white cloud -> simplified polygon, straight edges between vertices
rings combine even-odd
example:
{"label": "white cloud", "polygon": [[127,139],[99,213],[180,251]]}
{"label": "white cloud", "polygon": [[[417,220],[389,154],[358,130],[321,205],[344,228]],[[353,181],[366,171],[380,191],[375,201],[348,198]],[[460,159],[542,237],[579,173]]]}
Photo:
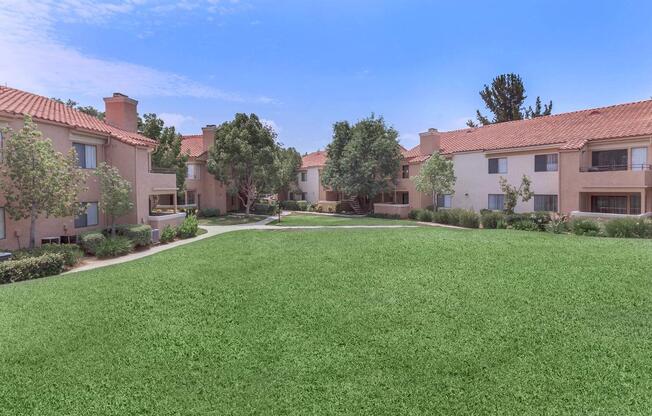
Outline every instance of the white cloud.
{"label": "white cloud", "polygon": [[267,119],[260,119],[261,123],[271,128],[277,133],[278,133],[281,131],[281,127],[273,120]]}
{"label": "white cloud", "polygon": [[[0,6],[0,49],[4,53],[0,63],[0,83],[38,93],[49,95],[102,96],[119,91],[134,97],[155,96],[184,96],[246,102],[274,103],[273,99],[265,96],[248,97],[194,81],[182,75],[124,61],[104,59],[88,55],[65,43],[56,36],[55,26],[62,23],[81,20],[87,23],[101,23],[117,15],[133,14],[139,7],[147,6],[150,12],[154,6],[149,6],[147,0],[125,0],[112,2],[95,0],[43,0],[39,1],[3,0]],[[173,5],[181,7],[188,1],[176,1]],[[206,6],[222,4],[209,2]]]}
{"label": "white cloud", "polygon": [[182,125],[187,122],[194,121],[194,117],[176,113],[160,113],[158,116],[164,121],[166,126],[174,126],[178,130],[180,130]]}

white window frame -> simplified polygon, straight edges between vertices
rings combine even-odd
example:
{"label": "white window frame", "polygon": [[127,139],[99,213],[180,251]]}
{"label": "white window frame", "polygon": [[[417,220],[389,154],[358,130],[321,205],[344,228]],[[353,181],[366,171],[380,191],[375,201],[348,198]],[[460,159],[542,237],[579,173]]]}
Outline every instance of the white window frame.
{"label": "white window frame", "polygon": [[[645,170],[648,164],[647,160],[648,156],[648,147],[639,146],[631,148],[631,170],[636,171]],[[644,154],[643,160],[635,160],[635,151],[642,151]]]}

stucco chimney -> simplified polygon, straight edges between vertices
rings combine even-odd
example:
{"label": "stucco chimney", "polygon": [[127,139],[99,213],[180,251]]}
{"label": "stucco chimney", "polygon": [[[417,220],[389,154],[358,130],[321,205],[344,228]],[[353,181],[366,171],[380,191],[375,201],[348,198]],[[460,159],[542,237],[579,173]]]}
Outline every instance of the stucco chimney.
{"label": "stucco chimney", "polygon": [[440,150],[441,138],[438,130],[434,128],[430,128],[427,132],[420,133],[420,150],[421,154],[431,154]]}
{"label": "stucco chimney", "polygon": [[114,127],[131,132],[136,132],[138,122],[137,107],[138,101],[134,100],[123,94],[119,93],[114,93],[112,97],[108,97],[104,98],[105,106],[105,122]]}
{"label": "stucco chimney", "polygon": [[210,147],[214,145],[215,141],[215,134],[217,129],[215,125],[208,125],[202,128],[202,151],[209,151]]}

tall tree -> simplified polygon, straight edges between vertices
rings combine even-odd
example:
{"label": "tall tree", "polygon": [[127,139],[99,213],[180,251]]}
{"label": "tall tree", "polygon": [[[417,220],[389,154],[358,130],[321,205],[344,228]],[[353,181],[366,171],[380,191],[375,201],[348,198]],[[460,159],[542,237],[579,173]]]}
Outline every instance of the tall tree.
{"label": "tall tree", "polygon": [[297,179],[297,170],[301,167],[302,161],[301,155],[292,147],[284,149],[279,149],[276,160],[276,176],[277,182],[275,187],[277,192],[290,191],[294,190],[298,188]]}
{"label": "tall tree", "polygon": [[[492,80],[491,86],[485,85],[479,94],[484,102],[487,109],[493,114],[493,118],[491,119],[484,115],[478,110],[476,110],[476,116],[477,122],[481,125],[486,125],[528,118],[532,118],[544,115],[550,115],[552,111],[552,101],[542,107],[540,97],[537,97],[535,108],[530,107],[524,108],[524,102],[526,98],[524,84],[520,76],[516,74],[510,73],[499,75]],[[466,124],[470,127],[476,127],[479,125],[469,119]]]}
{"label": "tall tree", "polygon": [[333,139],[327,148],[327,161],[323,171],[322,184],[354,197],[366,197],[370,199],[381,193],[390,189],[397,179],[401,159],[400,146],[398,142],[398,132],[393,128],[386,125],[382,117],[376,118],[373,114],[369,117],[361,120],[352,126],[346,121],[334,123]]}
{"label": "tall tree", "polygon": [[177,187],[180,193],[184,189],[187,172],[187,167],[188,155],[181,151],[182,138],[181,134],[177,133],[174,126],[166,127],[164,121],[157,117],[156,113],[148,113],[143,116],[142,122],[139,122],[139,130],[141,134],[158,142],[156,149],[152,154],[152,166],[160,168],[175,169]]}
{"label": "tall tree", "polygon": [[415,186],[417,191],[428,194],[432,194],[433,200],[433,205],[436,212],[437,210],[437,196],[445,194],[452,194],[454,191],[455,179],[453,161],[446,158],[436,151],[421,167],[419,174],[414,178]]}
{"label": "tall tree", "polygon": [[228,185],[230,194],[237,195],[244,206],[247,217],[259,194],[273,191],[277,181],[276,173],[278,154],[280,147],[276,141],[277,135],[271,127],[262,123],[257,115],[237,113],[232,121],[223,123],[217,128],[215,145],[210,149],[207,163],[208,169],[215,177],[223,183]]}
{"label": "tall tree", "polygon": [[110,219],[111,236],[116,236],[115,224],[116,218],[131,211],[134,205],[131,196],[132,187],[130,182],[121,176],[118,169],[105,163],[101,163],[98,167],[95,173],[99,180],[101,193],[99,207]]}
{"label": "tall tree", "polygon": [[70,108],[72,108],[97,118],[104,121],[105,113],[100,111],[92,106],[83,106],[79,105],[76,101],[69,99],[64,102],[61,98],[52,97],[51,99],[55,101],[65,105]]}
{"label": "tall tree", "polygon": [[81,213],[83,209],[78,202],[78,194],[84,192],[86,175],[77,165],[76,153],[72,148],[67,156],[56,151],[50,139],[44,138],[30,117],[26,115],[23,126],[17,133],[8,128],[3,131],[7,136],[3,146],[4,163],[0,164],[0,187],[6,199],[5,210],[14,221],[30,218],[29,248],[35,247],[37,220],[41,215],[59,217],[75,215]]}
{"label": "tall tree", "polygon": [[518,187],[514,185],[509,184],[506,178],[500,177],[499,181],[501,189],[505,196],[504,204],[505,204],[504,210],[508,214],[513,214],[519,198],[520,197],[523,202],[527,202],[532,198],[534,194],[531,190],[531,181],[529,177],[523,174],[521,183]]}

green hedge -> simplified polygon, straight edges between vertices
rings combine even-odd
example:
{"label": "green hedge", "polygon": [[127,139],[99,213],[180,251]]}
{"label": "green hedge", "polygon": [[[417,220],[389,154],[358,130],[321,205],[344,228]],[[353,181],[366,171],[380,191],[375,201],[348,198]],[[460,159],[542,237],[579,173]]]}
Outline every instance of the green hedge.
{"label": "green hedge", "polygon": [[177,230],[176,227],[172,227],[169,224],[165,226],[160,235],[160,242],[164,244],[168,243],[172,241],[176,238],[177,234]]}
{"label": "green hedge", "polygon": [[483,228],[488,229],[492,229],[503,228],[506,224],[505,219],[505,215],[501,212],[488,211],[484,211],[481,215],[481,221]]}
{"label": "green hedge", "polygon": [[182,223],[177,228],[177,236],[182,239],[191,238],[196,236],[199,230],[197,216],[191,215],[186,217]]}
{"label": "green hedge", "polygon": [[124,236],[118,236],[111,238],[107,238],[103,241],[97,245],[95,254],[100,258],[104,258],[115,257],[127,254],[133,251],[134,247],[134,242]]}
{"label": "green hedge", "polygon": [[602,231],[600,224],[597,221],[589,219],[577,218],[570,221],[570,228],[573,233],[577,235],[596,236],[600,236]]}
{"label": "green hedge", "polygon": [[272,215],[276,214],[277,210],[277,205],[273,204],[261,203],[257,203],[253,205],[253,213],[259,215]]}
{"label": "green hedge", "polygon": [[220,215],[220,210],[215,208],[206,208],[200,210],[198,216],[201,217],[216,217]]}
{"label": "green hedge", "polygon": [[417,215],[417,220],[421,222],[432,222],[433,220],[433,211],[431,211],[426,209],[424,210],[420,210],[418,214]]}
{"label": "green hedge", "polygon": [[415,220],[418,218],[421,211],[422,210],[416,209],[414,209],[409,211],[408,216],[409,219]]}
{"label": "green hedge", "polygon": [[124,225],[120,225],[116,226],[116,231],[118,235],[123,236],[127,238],[133,242],[135,246],[140,247],[149,246],[152,242],[151,237],[152,229],[150,225],[140,224],[128,224]]}
{"label": "green hedge", "polygon": [[12,260],[18,260],[28,258],[38,257],[47,254],[61,254],[64,259],[65,266],[70,267],[75,266],[83,256],[83,252],[77,244],[45,244],[41,246],[31,249],[23,249],[12,252]]}
{"label": "green hedge", "polygon": [[33,279],[60,274],[64,269],[65,262],[64,255],[59,253],[47,253],[37,257],[28,257],[16,260],[11,260],[0,262],[0,283],[9,283]]}
{"label": "green hedge", "polygon": [[98,231],[90,231],[81,234],[79,242],[82,248],[85,252],[90,254],[95,255],[97,247],[104,242],[106,238],[102,232]]}
{"label": "green hedge", "polygon": [[652,221],[644,219],[626,218],[619,218],[606,222],[604,232],[606,236],[620,238],[652,238]]}

